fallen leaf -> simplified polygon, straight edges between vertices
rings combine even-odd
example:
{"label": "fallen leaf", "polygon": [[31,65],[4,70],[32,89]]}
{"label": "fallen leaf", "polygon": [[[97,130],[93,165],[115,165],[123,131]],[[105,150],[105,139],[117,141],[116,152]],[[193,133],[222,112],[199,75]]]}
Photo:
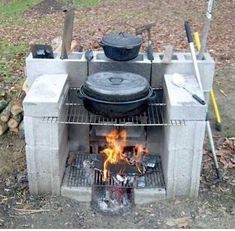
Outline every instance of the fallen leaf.
{"label": "fallen leaf", "polygon": [[180,228],[188,228],[191,222],[191,218],[189,217],[183,217],[175,219],[175,222],[179,229]]}

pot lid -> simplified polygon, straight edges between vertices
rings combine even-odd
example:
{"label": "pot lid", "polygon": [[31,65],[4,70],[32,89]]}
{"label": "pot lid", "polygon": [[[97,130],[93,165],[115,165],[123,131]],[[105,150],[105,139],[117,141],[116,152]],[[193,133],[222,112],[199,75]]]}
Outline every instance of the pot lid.
{"label": "pot lid", "polygon": [[140,37],[124,32],[121,32],[117,33],[113,33],[103,36],[102,41],[105,45],[108,45],[117,47],[121,47],[136,46],[141,44],[142,43],[142,39]]}
{"label": "pot lid", "polygon": [[98,99],[118,101],[133,100],[138,99],[147,95],[148,95],[150,86],[148,81],[140,75],[128,72],[116,71],[111,71],[107,72],[99,72],[89,76],[84,85],[84,90],[87,95],[94,97]]}

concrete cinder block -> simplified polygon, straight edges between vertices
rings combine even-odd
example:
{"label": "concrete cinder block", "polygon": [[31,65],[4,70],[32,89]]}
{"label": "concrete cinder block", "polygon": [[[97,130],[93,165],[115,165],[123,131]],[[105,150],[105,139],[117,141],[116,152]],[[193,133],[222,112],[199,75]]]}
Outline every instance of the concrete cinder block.
{"label": "concrete cinder block", "polygon": [[25,98],[23,102],[24,114],[25,116],[40,117],[49,116],[54,117],[58,117],[60,113],[60,110],[64,102],[69,87],[68,84],[68,77],[65,73],[64,75],[44,75],[39,77],[34,83],[31,87]]}
{"label": "concrete cinder block", "polygon": [[64,175],[62,186],[61,184],[61,194],[62,196],[77,200],[77,201],[86,202],[91,202],[92,192],[92,187],[84,187],[80,186],[75,187],[71,186],[67,186],[69,185],[68,179],[69,181],[69,172],[67,168]]}
{"label": "concrete cinder block", "polygon": [[144,77],[149,81],[151,65],[151,62],[147,59],[147,55],[144,53],[139,53],[139,54],[135,59],[127,61],[121,61],[123,62],[113,60],[106,57],[104,53],[101,51],[96,51],[98,52],[94,52],[94,57],[92,61],[90,62],[89,67],[89,74],[93,74],[97,72],[106,71],[123,71],[135,73],[140,75]]}
{"label": "concrete cinder block", "polygon": [[32,194],[36,194],[45,193],[49,192],[55,195],[60,195],[61,177],[62,176],[58,176],[54,175],[53,178],[49,175],[44,173],[28,173],[29,187],[30,193]]}
{"label": "concrete cinder block", "polygon": [[92,191],[91,187],[70,187],[63,185],[61,187],[61,196],[63,196],[69,198],[74,199],[81,202],[91,202]]}
{"label": "concrete cinder block", "polygon": [[64,137],[68,137],[68,128],[67,130],[68,125],[63,123],[57,123],[57,120],[64,121],[66,120],[67,114],[67,109],[65,106],[61,111],[60,116],[57,118],[53,118],[49,121],[45,121],[41,118],[40,117],[36,117],[24,116],[24,120],[26,125],[25,128],[25,140],[27,145],[32,146],[44,146],[54,148],[59,148],[61,141]]}
{"label": "concrete cinder block", "polygon": [[75,87],[78,87],[82,85],[87,77],[87,62],[85,58],[85,53],[83,52],[76,52],[69,54],[68,59],[61,60],[60,57],[60,53],[55,53],[55,59],[36,59],[32,58],[32,54],[29,55],[26,59],[26,68],[27,84],[28,84],[30,88],[31,86],[36,79],[40,76],[46,74],[68,74],[71,85]]}
{"label": "concrete cinder block", "polygon": [[47,192],[56,193],[60,191],[60,185],[64,174],[65,164],[69,150],[68,149],[67,137],[65,137],[60,144],[59,148],[54,148],[42,146],[36,146],[38,147],[30,146],[26,145],[26,153],[27,169],[29,176],[30,188],[32,189],[32,193]]}
{"label": "concrete cinder block", "polygon": [[[163,55],[162,53],[154,53],[154,57],[152,69],[152,86],[155,87],[162,87],[163,85],[163,77],[165,74],[169,74],[178,73],[186,75],[190,75],[194,74],[194,69],[192,60],[191,55],[190,53],[175,52],[173,54],[171,62],[168,64],[164,64],[162,63]],[[211,56],[210,57],[209,53],[205,53],[204,55],[204,59],[202,60],[198,60],[198,66],[201,78],[202,86],[204,91],[208,91],[211,90],[213,82],[215,70],[215,63]]]}
{"label": "concrete cinder block", "polygon": [[161,156],[164,175],[165,182],[166,184],[167,198],[172,198],[183,195],[188,196],[197,196],[199,188],[200,174],[202,158],[203,150],[203,144],[205,133],[205,129],[206,121],[186,121],[185,126],[168,126],[164,127],[164,146],[163,155]]}
{"label": "concrete cinder block", "polygon": [[152,188],[150,189],[134,189],[135,200],[135,204],[153,203],[158,201],[161,200],[165,199],[166,193],[165,189],[161,188]]}
{"label": "concrete cinder block", "polygon": [[[33,173],[47,173],[50,175],[63,175],[63,172],[65,161],[67,157],[68,152],[68,148],[69,147],[65,146],[60,149],[56,148],[52,148],[43,146],[39,146],[35,147],[26,145],[26,152],[27,168],[28,172]],[[63,144],[68,144],[64,142],[63,142]]]}
{"label": "concrete cinder block", "polygon": [[[164,92],[164,99],[166,103],[167,107],[167,116],[169,120],[205,120],[206,118],[207,109],[208,105],[203,105],[196,101],[189,92],[184,89],[177,86],[172,83],[176,73],[169,75],[168,74],[164,75],[164,86],[163,84]],[[180,75],[185,81],[184,85],[188,90],[197,95],[204,100],[204,96],[200,89],[195,76],[193,75]]]}

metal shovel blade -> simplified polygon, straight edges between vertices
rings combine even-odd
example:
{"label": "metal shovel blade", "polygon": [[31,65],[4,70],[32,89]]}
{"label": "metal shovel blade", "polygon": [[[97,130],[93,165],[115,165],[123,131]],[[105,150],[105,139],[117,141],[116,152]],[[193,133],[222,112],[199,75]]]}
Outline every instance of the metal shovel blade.
{"label": "metal shovel blade", "polygon": [[68,58],[68,54],[66,54],[70,51],[72,38],[73,27],[74,15],[74,8],[71,8],[67,10],[66,9],[65,13],[64,30],[63,28],[62,44],[61,59],[66,59]]}

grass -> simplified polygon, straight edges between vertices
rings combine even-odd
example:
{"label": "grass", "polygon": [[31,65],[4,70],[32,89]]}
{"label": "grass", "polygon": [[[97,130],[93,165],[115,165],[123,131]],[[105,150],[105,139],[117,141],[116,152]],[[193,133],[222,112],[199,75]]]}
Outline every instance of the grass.
{"label": "grass", "polygon": [[[0,80],[4,80],[6,82],[12,82],[14,79],[14,71],[19,70],[22,62],[22,58],[27,48],[26,44],[24,42],[20,41],[14,44],[10,42],[6,39],[0,37]],[[8,27],[23,26],[24,24],[23,12],[41,1],[42,0],[14,0],[10,1],[0,1],[0,27],[5,28],[3,27]]]}
{"label": "grass", "polygon": [[15,44],[10,43],[6,40],[0,40],[0,76],[3,80],[8,82],[13,80],[14,78],[12,75],[13,72],[18,69],[21,62],[20,61],[24,55],[23,55],[25,52],[27,48],[27,46],[25,43]]}
{"label": "grass", "polygon": [[22,16],[23,12],[29,8],[40,2],[40,0],[14,0],[10,1],[7,1],[9,2],[4,4],[0,2],[0,21],[1,25],[10,24],[8,23],[14,22],[14,24],[21,23],[23,19]]}

